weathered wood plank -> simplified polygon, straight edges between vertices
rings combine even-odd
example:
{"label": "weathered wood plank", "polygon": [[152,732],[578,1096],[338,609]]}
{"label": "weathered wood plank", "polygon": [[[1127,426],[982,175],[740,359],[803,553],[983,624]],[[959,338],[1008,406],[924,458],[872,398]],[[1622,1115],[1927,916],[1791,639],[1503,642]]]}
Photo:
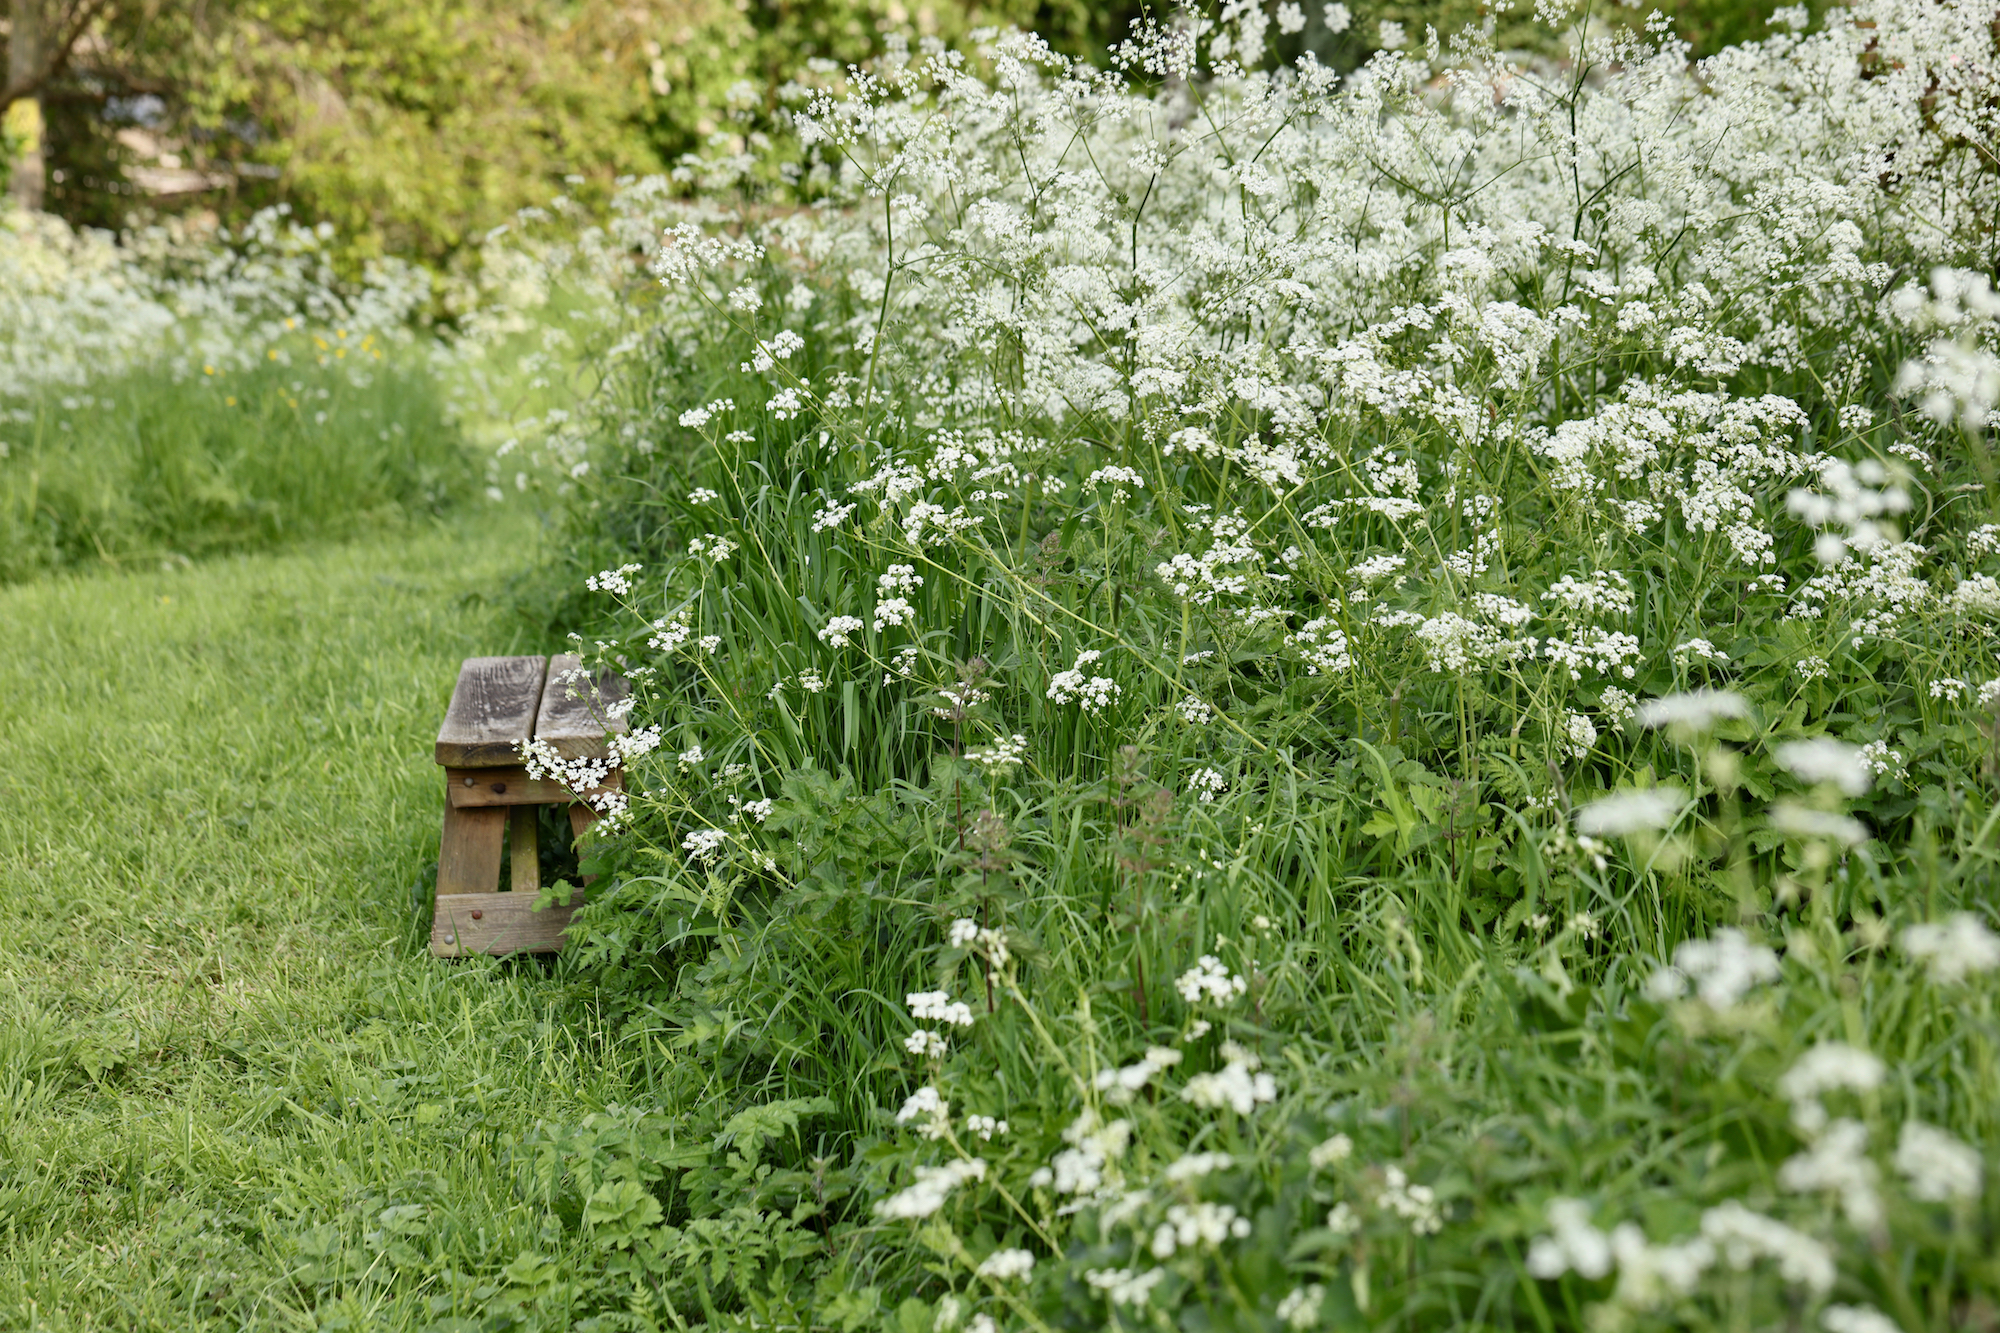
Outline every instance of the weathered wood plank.
{"label": "weathered wood plank", "polygon": [[501,807],[484,809],[462,808],[447,804],[444,814],[436,892],[441,895],[491,892],[497,890],[508,810]]}
{"label": "weathered wood plank", "polygon": [[573,894],[570,907],[550,906],[539,912],[532,911],[535,893],[489,893],[441,895],[437,900],[430,942],[432,954],[442,957],[459,957],[474,953],[504,955],[519,952],[553,952],[562,948],[563,934],[584,896]]}
{"label": "weathered wood plank", "polygon": [[514,893],[537,893],[540,887],[539,868],[538,813],[536,808],[527,806],[511,807],[509,828],[510,850],[510,886]]}
{"label": "weathered wood plank", "polygon": [[437,763],[448,767],[475,768],[519,765],[520,757],[515,744],[533,736],[548,665],[543,657],[472,657],[463,663],[445,720],[438,735],[434,756]]}
{"label": "weathered wood plank", "polygon": [[567,679],[582,666],[578,655],[564,654],[551,657],[535,726],[535,737],[550,744],[558,753],[569,759],[606,757],[605,733],[623,734],[629,729],[625,716],[610,716],[609,707],[629,697],[629,682],[609,670],[599,671],[591,681]]}
{"label": "weathered wood plank", "polygon": [[[529,779],[525,768],[446,769],[448,801],[455,806],[469,807],[565,804],[573,800],[575,796],[554,779]],[[623,791],[623,772],[613,772],[599,791]]]}
{"label": "weathered wood plank", "polygon": [[[597,813],[587,805],[579,803],[571,805],[568,809],[568,816],[573,836],[573,842],[580,841],[586,831],[598,818]],[[592,883],[597,877],[593,875],[582,875],[581,882],[586,885]]]}

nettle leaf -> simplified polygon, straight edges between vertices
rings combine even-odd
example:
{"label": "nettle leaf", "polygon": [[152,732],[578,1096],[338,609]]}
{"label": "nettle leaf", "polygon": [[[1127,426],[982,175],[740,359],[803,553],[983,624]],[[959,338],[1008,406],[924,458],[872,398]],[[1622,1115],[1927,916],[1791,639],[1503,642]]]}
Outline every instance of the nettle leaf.
{"label": "nettle leaf", "polygon": [[606,1182],[592,1194],[584,1209],[584,1221],[598,1245],[610,1248],[626,1248],[645,1232],[658,1225],[664,1216],[660,1203],[643,1184],[630,1178]]}
{"label": "nettle leaf", "polygon": [[800,1121],[809,1116],[835,1113],[837,1108],[831,1100],[821,1095],[807,1098],[788,1099],[751,1107],[734,1115],[725,1124],[714,1145],[718,1149],[734,1147],[747,1162],[755,1163],[765,1142],[796,1130]]}

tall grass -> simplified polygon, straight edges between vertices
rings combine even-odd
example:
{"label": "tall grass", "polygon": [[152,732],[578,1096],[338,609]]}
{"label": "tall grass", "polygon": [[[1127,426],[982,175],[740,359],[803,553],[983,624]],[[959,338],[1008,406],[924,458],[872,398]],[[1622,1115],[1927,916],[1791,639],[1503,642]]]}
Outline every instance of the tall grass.
{"label": "tall grass", "polygon": [[[0,579],[17,580],[52,570],[88,565],[139,566],[351,533],[365,526],[436,514],[473,492],[478,470],[435,374],[410,348],[395,348],[358,374],[342,364],[323,367],[307,356],[205,373],[152,365],[15,400],[0,416]],[[355,339],[357,362],[376,352],[374,340]]]}

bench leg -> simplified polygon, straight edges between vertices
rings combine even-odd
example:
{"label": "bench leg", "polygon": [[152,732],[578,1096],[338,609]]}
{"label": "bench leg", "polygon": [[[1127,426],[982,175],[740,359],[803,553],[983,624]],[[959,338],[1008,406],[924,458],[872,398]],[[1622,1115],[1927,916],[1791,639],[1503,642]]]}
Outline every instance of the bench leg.
{"label": "bench leg", "polygon": [[539,892],[538,806],[521,805],[512,807],[509,831],[509,842],[511,853],[510,889],[517,893],[535,893]]}
{"label": "bench leg", "polygon": [[[448,901],[464,902],[466,895],[491,895],[497,889],[508,815],[507,807],[472,808],[447,805],[444,812],[436,893],[440,905]],[[461,923],[455,913],[435,911],[430,948],[438,956],[459,957],[471,942],[460,938]]]}
{"label": "bench leg", "polygon": [[447,806],[444,814],[440,853],[437,893],[447,895],[495,891],[498,886],[501,857],[508,811],[505,807],[472,808]]}
{"label": "bench leg", "polygon": [[[573,836],[573,842],[581,839],[584,833],[598,818],[597,812],[585,803],[573,803],[568,808],[568,816]],[[581,876],[582,883],[587,885],[594,881],[597,876]]]}

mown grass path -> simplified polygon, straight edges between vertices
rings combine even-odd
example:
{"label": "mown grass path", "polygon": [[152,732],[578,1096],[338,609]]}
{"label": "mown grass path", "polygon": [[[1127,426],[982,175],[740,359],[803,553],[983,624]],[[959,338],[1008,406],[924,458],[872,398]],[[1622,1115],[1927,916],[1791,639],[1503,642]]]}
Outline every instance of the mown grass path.
{"label": "mown grass path", "polygon": [[423,952],[427,872],[436,855],[439,783],[429,750],[461,656],[537,648],[484,593],[530,557],[534,534],[524,521],[483,518],[472,526],[208,564],[173,573],[59,578],[0,591],[0,1328],[421,1327],[452,1311],[451,1274],[559,1243],[510,1178],[505,1145],[539,1119],[570,1119],[615,1097],[625,1080],[593,1047],[590,1027],[541,964],[442,966]]}

